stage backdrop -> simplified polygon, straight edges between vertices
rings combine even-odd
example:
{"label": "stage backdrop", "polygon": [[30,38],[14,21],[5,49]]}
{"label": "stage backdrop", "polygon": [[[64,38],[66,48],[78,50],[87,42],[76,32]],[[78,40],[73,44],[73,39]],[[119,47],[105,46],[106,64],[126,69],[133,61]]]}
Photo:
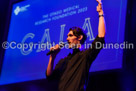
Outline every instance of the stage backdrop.
{"label": "stage backdrop", "polygon": [[[49,58],[46,54],[49,50],[51,44],[54,45],[62,41],[66,42],[67,34],[69,32],[69,28],[76,26],[83,28],[87,34],[88,38],[84,46],[86,48],[89,46],[87,44],[92,42],[98,34],[98,14],[96,10],[97,3],[96,0],[40,0],[27,0],[29,1],[24,1],[14,4],[12,8],[11,17],[9,28],[9,32],[7,38],[8,43],[4,42],[6,47],[5,55],[4,57],[2,71],[0,81],[0,85],[13,83],[46,78],[45,73]],[[125,46],[124,37],[126,9],[127,0],[103,0],[104,15],[106,23],[106,35],[105,39],[106,43],[123,43]],[[106,48],[102,49],[100,53],[96,59],[93,63],[90,69],[90,72],[102,71],[105,70],[118,69],[122,68],[122,58],[123,52],[122,48]],[[68,55],[71,50],[66,48],[62,49],[55,60],[55,64],[62,58]]]}

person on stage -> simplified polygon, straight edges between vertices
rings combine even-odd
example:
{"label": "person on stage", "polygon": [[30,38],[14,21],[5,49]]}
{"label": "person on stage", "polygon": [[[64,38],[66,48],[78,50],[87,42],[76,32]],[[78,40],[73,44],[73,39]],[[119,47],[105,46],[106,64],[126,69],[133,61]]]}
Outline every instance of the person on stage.
{"label": "person on stage", "polygon": [[55,45],[55,46],[50,48],[50,50],[54,50],[55,52],[51,54],[50,55],[49,62],[47,67],[46,74],[47,79],[51,80],[55,79],[59,80],[58,90],[61,91],[83,91],[87,90],[85,88],[87,85],[89,70],[92,63],[96,58],[102,48],[102,45],[100,48],[100,45],[96,45],[97,43],[98,42],[102,44],[106,43],[105,42],[104,40],[106,29],[105,24],[104,13],[102,8],[102,4],[101,0],[96,0],[98,3],[97,10],[99,18],[98,30],[98,34],[94,41],[93,40],[92,45],[90,48],[82,50],[81,52],[80,47],[81,47],[80,45],[84,44],[84,43],[87,38],[86,34],[84,33],[82,29],[78,27],[74,27],[70,28],[69,32],[67,35],[67,39],[69,46],[70,49],[74,49],[73,50],[72,54],[70,54],[66,57],[61,59],[60,60],[56,65],[54,69],[53,70],[54,63],[56,56],[60,51],[59,45]]}

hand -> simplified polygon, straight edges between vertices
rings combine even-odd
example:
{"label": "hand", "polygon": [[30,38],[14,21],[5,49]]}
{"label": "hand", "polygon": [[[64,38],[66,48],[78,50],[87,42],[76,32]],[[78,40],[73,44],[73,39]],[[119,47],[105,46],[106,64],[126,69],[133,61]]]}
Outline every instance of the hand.
{"label": "hand", "polygon": [[99,3],[97,4],[102,4],[101,0],[95,0]]}
{"label": "hand", "polygon": [[95,0],[98,2],[97,11],[97,12],[100,14],[98,15],[103,14],[102,5],[102,4],[101,0]]}
{"label": "hand", "polygon": [[52,50],[55,52],[50,55],[51,58],[52,56],[53,60],[60,51],[60,48],[58,44],[56,45],[55,46],[50,48],[50,52]]}

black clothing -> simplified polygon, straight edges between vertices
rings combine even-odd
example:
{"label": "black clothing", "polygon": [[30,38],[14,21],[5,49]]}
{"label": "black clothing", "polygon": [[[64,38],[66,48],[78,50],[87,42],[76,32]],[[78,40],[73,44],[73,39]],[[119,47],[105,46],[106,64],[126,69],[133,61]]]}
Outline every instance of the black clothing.
{"label": "black clothing", "polygon": [[[88,77],[90,66],[95,59],[102,48],[102,45],[100,45],[100,43],[103,44],[105,43],[104,38],[100,38],[97,36],[93,42],[91,47],[88,49],[81,51],[79,49],[75,49],[72,54],[70,54],[66,57],[65,58],[60,60],[56,66],[51,76],[47,76],[47,79],[59,79],[59,88],[58,86],[59,91],[84,91],[84,85],[88,79]],[[98,49],[97,49],[98,47],[100,48]],[[101,49],[100,47],[101,46]]]}

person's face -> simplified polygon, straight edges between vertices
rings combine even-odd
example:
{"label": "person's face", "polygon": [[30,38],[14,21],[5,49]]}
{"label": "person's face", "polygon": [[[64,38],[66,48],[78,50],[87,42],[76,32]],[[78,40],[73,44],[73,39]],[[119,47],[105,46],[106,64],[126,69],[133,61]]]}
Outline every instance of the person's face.
{"label": "person's face", "polygon": [[74,48],[77,44],[81,43],[80,42],[77,37],[73,34],[73,31],[69,31],[68,36],[67,34],[67,39],[69,46],[69,48]]}

